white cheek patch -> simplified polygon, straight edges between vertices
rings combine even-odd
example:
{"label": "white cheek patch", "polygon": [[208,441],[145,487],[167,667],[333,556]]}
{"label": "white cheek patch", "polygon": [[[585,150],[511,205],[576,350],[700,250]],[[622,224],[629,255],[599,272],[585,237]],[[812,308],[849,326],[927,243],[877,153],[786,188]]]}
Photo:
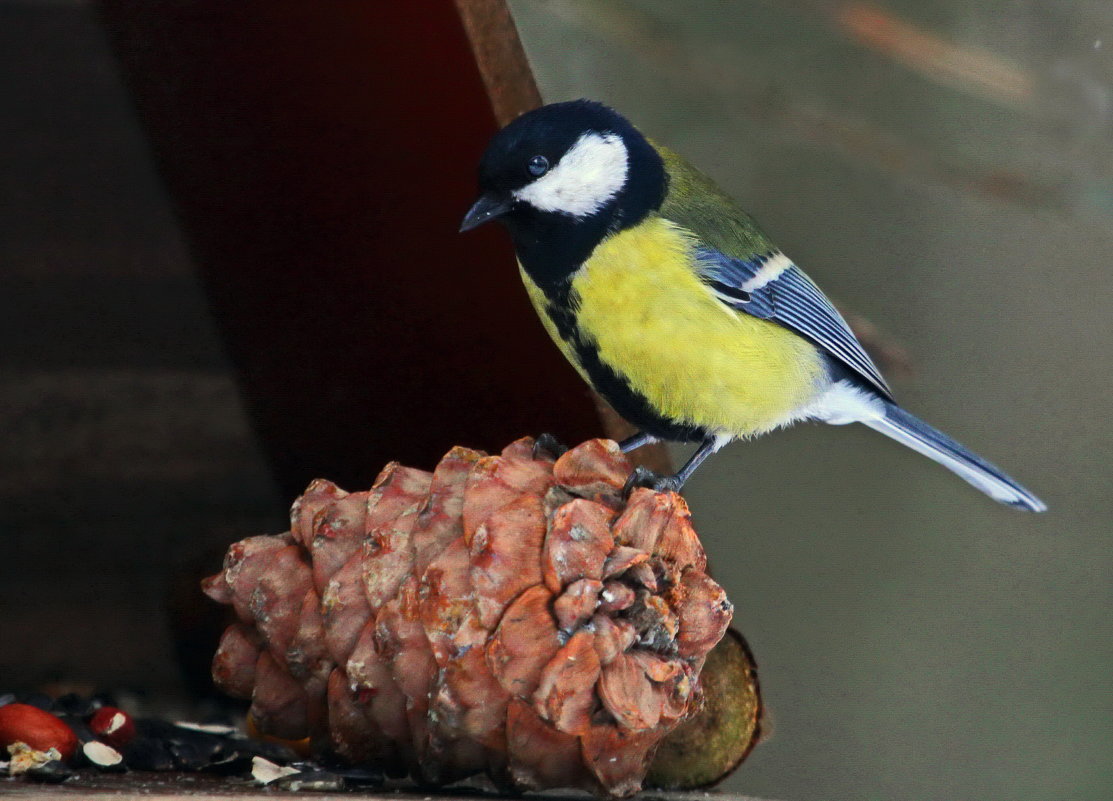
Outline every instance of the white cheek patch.
{"label": "white cheek patch", "polygon": [[514,193],[514,197],[531,205],[541,211],[562,213],[581,218],[595,213],[617,194],[625,184],[628,170],[628,156],[626,148],[620,137],[614,134],[602,134],[590,132],[580,137],[554,167],[549,172]]}

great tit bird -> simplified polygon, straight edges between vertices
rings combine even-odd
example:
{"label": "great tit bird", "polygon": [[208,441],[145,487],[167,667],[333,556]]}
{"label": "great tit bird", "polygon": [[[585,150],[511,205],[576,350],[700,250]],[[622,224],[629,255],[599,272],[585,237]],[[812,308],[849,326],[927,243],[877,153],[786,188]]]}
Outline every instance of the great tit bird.
{"label": "great tit bird", "polygon": [[462,221],[462,232],[498,218],[510,232],[527,292],[549,334],[584,379],[640,432],[620,445],[624,452],[658,440],[700,442],[697,451],[674,476],[641,475],[639,484],[677,491],[708,456],[735,439],[753,437],[805,419],[833,424],[862,423],[940,463],[995,500],[1020,509],[1043,512],[1045,504],[1001,470],[896,405],[889,386],[841,316],[822,292],[713,181],[673,152],[648,140],[627,119],[600,103],[580,100],[547,105],[523,115],[495,134],[479,166],[480,197]]}

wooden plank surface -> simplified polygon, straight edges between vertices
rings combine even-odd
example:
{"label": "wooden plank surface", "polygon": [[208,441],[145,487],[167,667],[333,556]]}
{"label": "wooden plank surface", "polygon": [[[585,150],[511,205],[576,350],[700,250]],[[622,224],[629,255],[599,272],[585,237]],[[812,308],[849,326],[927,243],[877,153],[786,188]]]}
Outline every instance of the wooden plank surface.
{"label": "wooden plank surface", "polygon": [[[232,779],[194,773],[101,774],[90,779],[73,780],[61,785],[45,785],[17,779],[0,779],[0,794],[7,798],[37,801],[70,800],[77,798],[110,796],[119,799],[141,801],[189,798],[194,801],[268,798],[292,796],[294,792],[256,786],[242,779]],[[371,801],[476,801],[514,797],[478,789],[475,785],[466,785],[459,789],[421,790],[406,787],[338,792],[316,792],[302,791],[299,796],[317,801],[350,801],[355,798]],[[635,796],[640,801],[693,801],[710,798],[720,801],[762,801],[750,796],[714,791],[672,792],[648,791]],[[528,795],[530,799],[593,800],[594,796],[572,791],[557,791],[549,793]]]}

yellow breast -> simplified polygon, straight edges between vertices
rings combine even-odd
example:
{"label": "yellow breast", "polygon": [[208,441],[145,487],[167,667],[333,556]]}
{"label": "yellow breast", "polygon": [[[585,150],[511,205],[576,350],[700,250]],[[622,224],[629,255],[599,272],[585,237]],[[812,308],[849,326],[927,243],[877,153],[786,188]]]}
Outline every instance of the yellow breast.
{"label": "yellow breast", "polygon": [[[793,412],[815,399],[824,374],[822,359],[813,345],[781,326],[731,309],[713,296],[692,269],[694,243],[682,228],[662,219],[654,218],[601,242],[573,279],[574,294],[578,299],[577,322],[582,332],[597,345],[600,357],[670,419],[737,436],[746,436],[767,431],[792,419]],[[557,336],[544,312],[541,318],[566,355],[575,363],[575,355]],[[539,292],[530,286],[532,300],[541,312],[544,304]]]}

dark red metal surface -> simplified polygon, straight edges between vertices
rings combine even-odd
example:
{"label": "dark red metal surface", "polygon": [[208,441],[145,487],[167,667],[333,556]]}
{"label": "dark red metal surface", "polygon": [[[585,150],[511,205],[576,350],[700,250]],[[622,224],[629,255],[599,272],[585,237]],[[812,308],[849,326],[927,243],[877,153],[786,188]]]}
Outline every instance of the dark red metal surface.
{"label": "dark red metal surface", "polygon": [[475,164],[496,124],[457,11],[451,0],[416,3],[183,0],[100,0],[98,6],[133,93],[231,355],[240,373],[248,406],[285,494],[298,493],[312,476],[327,475],[342,485],[365,486],[388,459],[428,467],[455,442],[493,450],[520,435],[550,430],[571,442],[601,431],[587,390],[546,339],[523,293],[506,237],[494,227],[459,236],[457,224],[473,198]]}

